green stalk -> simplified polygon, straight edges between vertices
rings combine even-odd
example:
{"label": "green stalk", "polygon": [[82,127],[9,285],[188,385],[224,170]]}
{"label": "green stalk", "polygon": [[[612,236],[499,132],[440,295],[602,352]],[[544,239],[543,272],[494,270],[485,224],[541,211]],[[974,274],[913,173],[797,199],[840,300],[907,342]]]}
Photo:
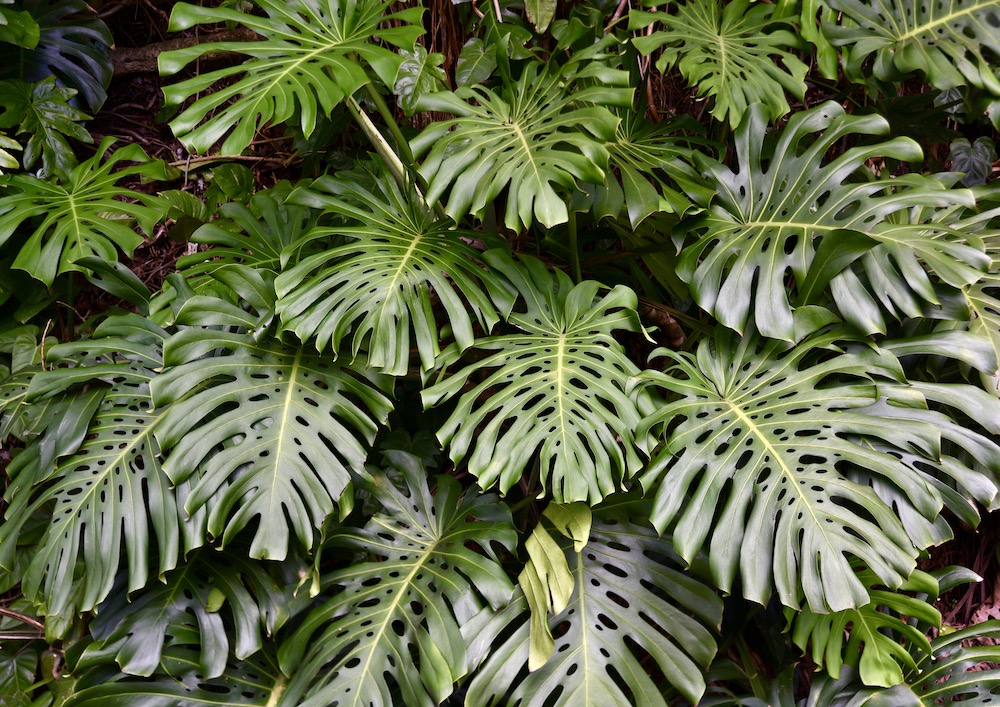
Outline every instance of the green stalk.
{"label": "green stalk", "polygon": [[392,112],[381,95],[370,80],[365,86],[368,95],[371,100],[390,131],[397,144],[397,148],[401,157],[405,160],[412,169],[416,168],[415,161],[407,141],[402,132]]}
{"label": "green stalk", "polygon": [[572,269],[573,282],[578,283],[582,282],[582,273],[578,241],[577,224],[576,211],[570,210],[568,216],[568,225],[569,245]]}

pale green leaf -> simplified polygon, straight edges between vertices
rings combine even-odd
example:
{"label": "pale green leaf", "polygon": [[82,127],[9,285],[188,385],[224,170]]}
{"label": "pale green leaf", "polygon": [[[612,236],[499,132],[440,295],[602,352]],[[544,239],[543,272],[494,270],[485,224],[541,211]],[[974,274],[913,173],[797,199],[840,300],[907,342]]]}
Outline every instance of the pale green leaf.
{"label": "pale green leaf", "polygon": [[[548,620],[549,628],[560,627],[551,658],[537,669],[527,673],[529,658],[529,622],[513,623],[468,687],[467,702],[470,706],[519,704],[523,707],[547,705],[666,706],[662,687],[667,683],[695,704],[705,690],[703,672],[717,651],[711,631],[721,619],[722,602],[709,587],[679,569],[682,564],[668,541],[635,520],[635,508],[595,510],[594,521],[587,546],[578,552],[567,542],[562,549],[572,575],[572,595],[564,610]],[[528,608],[524,602],[521,617],[527,619]]]}

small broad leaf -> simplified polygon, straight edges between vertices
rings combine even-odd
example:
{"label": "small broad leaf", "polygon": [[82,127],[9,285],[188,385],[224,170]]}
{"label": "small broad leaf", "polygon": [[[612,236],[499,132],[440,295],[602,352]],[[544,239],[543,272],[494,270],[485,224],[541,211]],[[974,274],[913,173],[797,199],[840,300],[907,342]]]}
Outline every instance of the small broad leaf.
{"label": "small broad leaf", "polygon": [[791,636],[794,643],[804,651],[811,649],[812,660],[819,666],[823,666],[831,678],[838,678],[844,663],[857,669],[864,685],[889,688],[904,682],[906,673],[915,672],[921,655],[931,656],[932,647],[924,632],[930,628],[940,628],[941,615],[925,598],[937,598],[938,586],[933,577],[917,569],[896,591],[878,588],[879,581],[871,572],[861,571],[857,577],[869,587],[871,602],[865,606],[827,614],[817,614],[805,608],[791,619]]}
{"label": "small broad leaf", "polygon": [[952,170],[964,173],[961,182],[964,186],[971,187],[985,184],[992,171],[993,163],[997,157],[995,146],[990,138],[984,136],[976,139],[973,144],[963,137],[950,143],[949,158],[952,162]]}
{"label": "small broad leaf", "polygon": [[555,15],[555,11],[557,6],[557,0],[526,0],[525,5],[525,10],[537,33],[541,34],[545,32]]}
{"label": "small broad leaf", "polygon": [[422,45],[416,44],[412,52],[401,48],[399,52],[403,58],[394,85],[394,92],[399,101],[399,105],[407,116],[411,116],[420,109],[419,104],[422,96],[441,90],[447,84],[447,75],[441,67],[445,60],[445,55],[438,53],[429,53]]}
{"label": "small broad leaf", "polygon": [[353,356],[367,349],[368,364],[391,375],[404,375],[410,366],[410,338],[412,330],[423,370],[431,368],[440,350],[440,335],[432,295],[446,314],[451,334],[461,350],[473,344],[476,325],[489,332],[514,302],[503,280],[477,263],[481,255],[467,241],[499,242],[479,232],[455,230],[449,221],[438,219],[431,209],[422,204],[413,188],[404,193],[384,169],[355,171],[334,177],[323,177],[292,194],[293,200],[346,218],[345,226],[314,229],[308,237],[347,236],[349,243],[328,247],[281,274],[275,282],[279,298],[277,309],[283,325],[304,341],[314,338],[321,352],[329,345],[337,353],[344,338],[350,336]]}
{"label": "small broad leaf", "polygon": [[183,305],[176,319],[186,327],[168,339],[164,351],[165,371],[154,380],[153,395],[158,407],[169,404],[156,435],[167,454],[164,470],[175,483],[191,480],[192,490],[184,506],[191,513],[209,503],[208,532],[228,544],[243,528],[257,521],[249,556],[260,559],[285,559],[292,533],[305,548],[313,546],[314,534],[338,502],[349,511],[351,472],[360,472],[380,423],[384,422],[392,406],[359,367],[335,363],[300,346],[287,346],[268,336],[268,325],[273,317],[273,273],[232,265],[216,274],[251,306],[249,314],[239,304],[215,297],[194,296]]}
{"label": "small broad leaf", "polygon": [[[457,407],[437,434],[456,464],[465,461],[484,489],[497,484],[504,494],[518,481],[535,453],[539,453],[540,478],[557,503],[596,502],[620,489],[621,482],[642,468],[641,456],[647,448],[646,438],[633,432],[651,400],[643,395],[633,399],[624,393],[628,379],[639,372],[611,333],[616,330],[643,332],[636,313],[637,299],[632,291],[621,285],[599,298],[600,284],[589,280],[574,286],[568,276],[559,271],[549,272],[540,261],[525,256],[517,263],[497,250],[484,253],[484,262],[506,275],[524,299],[525,311],[511,313],[507,322],[520,329],[519,333],[478,338],[474,346],[487,355],[421,392],[427,408],[459,396]],[[442,354],[442,367],[457,361],[461,352],[453,345]]]}
{"label": "small broad leaf", "polygon": [[456,85],[462,87],[485,83],[493,73],[497,64],[496,53],[494,47],[487,47],[481,39],[475,37],[465,42],[458,59],[456,69]]}
{"label": "small broad leaf", "polygon": [[368,64],[385,84],[392,87],[402,59],[389,49],[374,42],[375,38],[396,47],[409,48],[423,31],[418,25],[423,8],[415,7],[392,12],[388,0],[363,0],[356,2],[309,0],[289,4],[281,0],[256,0],[265,17],[230,7],[202,7],[185,3],[176,3],[171,14],[170,31],[179,31],[202,23],[235,22],[262,36],[260,41],[230,42],[210,42],[159,54],[160,73],[169,76],[209,52],[233,52],[247,56],[247,60],[163,88],[167,106],[178,105],[222,81],[226,85],[197,99],[170,123],[174,133],[192,150],[204,153],[223,137],[222,154],[239,154],[251,143],[257,130],[268,124],[282,123],[297,115],[302,132],[308,137],[314,131],[319,115],[329,115],[334,108],[370,80],[363,65]]}
{"label": "small broad leaf", "polygon": [[[58,274],[82,269],[75,263],[83,257],[93,256],[117,262],[119,249],[129,256],[144,240],[131,227],[132,218],[144,232],[149,233],[163,211],[159,198],[118,186],[119,181],[135,175],[153,179],[165,179],[167,175],[164,164],[151,160],[137,144],[115,150],[105,161],[101,160],[113,144],[113,138],[105,138],[94,156],[74,168],[65,183],[48,182],[29,175],[9,175],[5,177],[6,193],[0,197],[0,244],[8,241],[24,223],[36,217],[41,217],[15,259],[13,267],[25,270],[35,278],[50,286]],[[123,161],[139,163],[113,171]]]}
{"label": "small broad leaf", "polygon": [[0,649],[0,703],[5,707],[28,707],[32,702],[32,694],[34,690],[35,677],[38,666],[38,654],[35,649],[28,647],[18,650],[13,650],[6,647]]}
{"label": "small broad leaf", "polygon": [[93,139],[81,123],[91,118],[67,103],[76,92],[71,89],[58,87],[53,76],[32,85],[20,80],[0,81],[0,129],[16,129],[17,134],[30,133],[23,159],[24,168],[29,169],[41,158],[41,167],[37,175],[43,178],[56,177],[64,181],[68,179],[69,173],[77,164],[76,157],[66,138],[70,137],[85,143],[92,143]]}
{"label": "small broad leaf", "polygon": [[629,20],[629,29],[639,29],[659,21],[666,29],[633,39],[633,43],[644,56],[660,49],[657,67],[662,73],[676,65],[691,87],[696,87],[700,94],[714,98],[713,117],[736,127],[751,104],[762,103],[769,117],[775,120],[789,111],[786,92],[802,100],[806,90],[804,79],[808,67],[788,50],[798,48],[800,43],[795,33],[785,28],[789,20],[773,18],[774,4],[753,3],[749,0],[735,0],[724,5],[713,0],[688,0],[670,7],[675,13],[632,11]]}
{"label": "small broad leaf", "polygon": [[37,23],[30,13],[21,10],[6,8],[0,8],[0,42],[14,45],[26,49],[32,49],[37,46],[40,36],[40,29]]}
{"label": "small broad leaf", "polygon": [[[854,467],[896,489],[895,502],[928,519],[936,518],[944,502],[939,492],[899,458],[899,452],[913,454],[931,463],[941,455],[942,435],[938,419],[922,419],[924,410],[904,411],[890,419],[880,412],[878,379],[893,380],[903,376],[897,360],[888,352],[857,347],[839,353],[835,345],[846,332],[827,328],[793,347],[752,335],[740,339],[720,329],[693,354],[662,351],[677,364],[665,373],[647,372],[642,377],[682,396],[647,418],[638,430],[666,426],[666,444],[642,477],[643,488],[656,493],[652,519],[657,529],[672,529],[678,552],[689,561],[707,544],[711,573],[720,588],[728,592],[739,574],[744,597],[765,604],[775,588],[781,603],[797,609],[802,596],[816,614],[868,605],[869,591],[856,577],[849,558],[856,558],[890,589],[899,586],[914,568],[917,550],[893,509],[866,483],[849,480],[844,471]],[[917,393],[913,405],[928,403]]]}
{"label": "small broad leaf", "polygon": [[563,610],[547,622],[554,631],[556,648],[546,663],[528,673],[530,622],[513,623],[527,618],[528,606],[520,602],[523,608],[469,686],[466,703],[471,706],[516,704],[526,707],[548,705],[667,706],[661,689],[667,683],[692,703],[697,703],[706,688],[702,674],[717,650],[711,631],[721,619],[722,602],[711,589],[680,569],[682,564],[667,539],[658,537],[653,529],[635,522],[635,507],[613,505],[596,511],[586,547],[576,547],[564,542],[561,550],[570,569],[572,595]]}
{"label": "small broad leaf", "polygon": [[[453,120],[432,122],[411,144],[416,157],[424,156],[419,172],[428,180],[427,200],[434,204],[450,189],[444,209],[457,222],[469,213],[478,215],[506,190],[505,225],[514,230],[530,227],[536,220],[549,228],[569,219],[564,196],[576,190],[578,182],[604,183],[609,153],[603,143],[613,138],[618,119],[604,106],[611,105],[631,106],[632,91],[627,72],[608,68],[598,61],[587,61],[588,53],[584,52],[560,70],[534,62],[528,64],[515,84],[505,84],[499,93],[479,85],[463,87],[452,93],[440,93],[423,97],[422,108],[460,116]],[[596,44],[590,54],[603,47]]]}
{"label": "small broad leaf", "polygon": [[[425,469],[414,456],[389,451],[394,466],[404,475],[405,487],[399,490],[384,474],[375,471],[370,490],[382,501],[383,510],[362,529],[346,527],[332,532],[328,546],[364,553],[370,558],[322,577],[323,586],[340,590],[308,616],[296,633],[284,641],[279,653],[282,670],[292,678],[278,705],[297,707],[406,704],[414,707],[437,705],[452,692],[453,684],[470,670],[470,647],[462,633],[463,625],[482,615],[484,607],[496,612],[511,600],[514,588],[494,554],[493,543],[512,550],[518,540],[507,508],[494,497],[465,493],[452,477],[437,476],[435,493],[430,490]],[[475,544],[489,554],[489,558],[469,548]],[[391,696],[398,690],[400,703]]]}

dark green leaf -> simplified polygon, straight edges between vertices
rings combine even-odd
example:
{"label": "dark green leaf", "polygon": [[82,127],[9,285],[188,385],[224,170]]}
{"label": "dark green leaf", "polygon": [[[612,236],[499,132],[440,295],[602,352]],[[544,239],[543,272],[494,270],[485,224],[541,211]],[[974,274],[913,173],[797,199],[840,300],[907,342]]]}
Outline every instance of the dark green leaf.
{"label": "dark green leaf", "polygon": [[394,86],[394,91],[405,114],[411,116],[420,109],[420,101],[423,96],[444,89],[447,82],[447,76],[441,67],[445,60],[445,55],[436,52],[429,54],[422,45],[417,44],[412,51],[400,49],[399,53],[403,57]]}
{"label": "dark green leaf", "polygon": [[465,43],[459,56],[456,69],[456,83],[458,87],[462,87],[485,83],[493,73],[497,64],[495,48],[487,47],[480,38],[472,38]]}
{"label": "dark green leaf", "polygon": [[949,158],[952,162],[952,170],[964,173],[960,183],[968,187],[985,184],[992,171],[993,163],[997,157],[995,146],[990,138],[984,136],[976,139],[973,144],[964,138],[958,139],[950,143]]}

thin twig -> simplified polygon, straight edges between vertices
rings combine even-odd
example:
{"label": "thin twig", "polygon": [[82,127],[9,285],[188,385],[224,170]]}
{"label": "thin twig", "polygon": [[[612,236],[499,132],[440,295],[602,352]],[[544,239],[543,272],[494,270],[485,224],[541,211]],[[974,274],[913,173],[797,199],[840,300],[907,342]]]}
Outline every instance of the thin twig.
{"label": "thin twig", "polygon": [[7,616],[27,624],[40,631],[44,631],[44,624],[36,619],[27,615],[8,609],[0,607],[0,615]]}

